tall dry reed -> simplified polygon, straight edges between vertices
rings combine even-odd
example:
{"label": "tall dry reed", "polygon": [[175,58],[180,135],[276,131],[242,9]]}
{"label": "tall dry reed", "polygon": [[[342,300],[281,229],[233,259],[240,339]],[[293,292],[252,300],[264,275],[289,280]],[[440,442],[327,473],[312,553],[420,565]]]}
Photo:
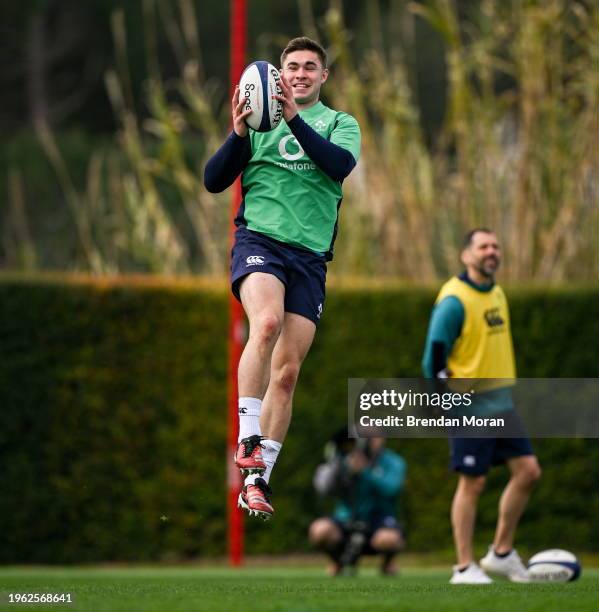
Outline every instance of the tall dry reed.
{"label": "tall dry reed", "polygon": [[[310,0],[298,0],[298,14],[305,31],[326,41],[333,61],[331,78],[324,91],[332,106],[352,113],[361,124],[363,144],[361,161],[346,183],[334,272],[339,275],[373,275],[431,282],[457,269],[462,234],[472,226],[488,225],[497,230],[505,251],[504,278],[520,283],[595,280],[599,271],[599,144],[599,5],[567,0],[482,0],[480,11],[468,22],[459,22],[453,0],[431,0],[419,3],[391,2],[392,38],[385,46],[377,32],[383,21],[378,0],[369,0],[368,16],[370,43],[359,55],[351,49],[351,34],[344,25],[342,0],[332,0],[324,18],[315,18]],[[79,266],[98,273],[138,269],[169,274],[196,272],[222,275],[227,267],[227,235],[229,194],[215,196],[204,191],[201,180],[204,163],[224,139],[228,126],[228,100],[219,108],[223,88],[205,79],[192,0],[144,0],[146,50],[149,78],[145,88],[150,117],[142,121],[136,113],[128,69],[127,44],[123,15],[116,11],[113,22],[117,66],[106,74],[106,84],[119,124],[117,142],[125,163],[96,152],[90,159],[87,186],[77,191],[48,125],[36,126],[40,141],[52,163],[74,217],[84,258]],[[444,42],[447,83],[447,108],[442,133],[432,147],[426,142],[407,58],[414,55],[414,19],[425,19],[439,34]],[[180,67],[180,77],[167,83],[162,79],[156,41],[162,27]],[[165,197],[165,187],[175,194],[190,231],[182,232]],[[203,157],[190,160],[185,144],[193,138],[203,143]],[[17,179],[12,179],[13,210],[22,209]],[[28,237],[27,259],[36,251]],[[511,84],[499,92],[499,77]]]}

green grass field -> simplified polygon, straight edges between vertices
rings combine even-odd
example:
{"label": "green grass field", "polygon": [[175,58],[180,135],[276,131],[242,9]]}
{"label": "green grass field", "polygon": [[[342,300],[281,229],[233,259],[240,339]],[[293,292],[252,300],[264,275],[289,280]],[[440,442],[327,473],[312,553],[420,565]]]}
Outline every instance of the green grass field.
{"label": "green grass field", "polygon": [[[239,609],[260,611],[305,611],[352,610],[369,611],[426,610],[461,611],[465,609],[530,611],[597,611],[599,604],[599,569],[585,569],[582,578],[575,583],[522,585],[500,582],[484,587],[453,587],[448,584],[448,569],[407,568],[396,578],[381,578],[370,568],[365,568],[357,578],[327,578],[321,569],[307,568],[246,568],[238,570],[223,568],[116,568],[0,568],[1,609],[21,610],[59,609],[96,612],[106,611],[187,612],[191,610],[228,611]],[[38,605],[8,604],[7,592],[71,592],[74,598],[73,605]]]}

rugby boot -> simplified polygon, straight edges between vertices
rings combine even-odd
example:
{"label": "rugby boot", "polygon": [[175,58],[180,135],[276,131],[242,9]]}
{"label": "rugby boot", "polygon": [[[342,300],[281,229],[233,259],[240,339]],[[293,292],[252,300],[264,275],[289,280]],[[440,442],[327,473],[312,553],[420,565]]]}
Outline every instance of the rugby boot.
{"label": "rugby boot", "polygon": [[254,484],[245,485],[239,495],[238,502],[238,506],[247,511],[250,516],[256,516],[265,520],[269,519],[274,515],[274,510],[270,502],[270,496],[272,492],[265,480],[261,478],[257,478]]}
{"label": "rugby boot", "polygon": [[236,465],[240,470],[243,475],[257,474],[262,475],[266,468],[262,455],[261,435],[253,435],[242,439],[239,443],[237,450],[234,456],[234,460]]}

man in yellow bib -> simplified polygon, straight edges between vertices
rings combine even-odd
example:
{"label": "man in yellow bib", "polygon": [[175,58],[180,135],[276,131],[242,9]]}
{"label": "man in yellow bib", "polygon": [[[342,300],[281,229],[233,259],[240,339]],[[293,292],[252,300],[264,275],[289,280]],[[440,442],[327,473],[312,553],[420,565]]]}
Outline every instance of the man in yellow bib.
{"label": "man in yellow bib", "polygon": [[[528,573],[513,546],[515,531],[535,482],[540,478],[541,470],[523,426],[521,438],[450,438],[452,468],[460,474],[451,509],[451,517],[457,560],[450,583],[455,584],[487,584],[493,582],[488,573],[502,575],[515,582],[529,582]],[[514,379],[516,374],[508,306],[504,292],[493,280],[500,263],[501,253],[496,235],[490,229],[478,228],[467,233],[461,258],[466,270],[462,274],[447,281],[440,290],[430,319],[423,362],[424,376],[430,378]],[[473,537],[478,499],[485,486],[486,475],[491,466],[506,463],[511,475],[499,502],[499,514],[494,541],[479,565],[473,560]],[[510,387],[502,387],[479,393],[477,409],[488,414],[503,413],[508,415],[519,430]]]}

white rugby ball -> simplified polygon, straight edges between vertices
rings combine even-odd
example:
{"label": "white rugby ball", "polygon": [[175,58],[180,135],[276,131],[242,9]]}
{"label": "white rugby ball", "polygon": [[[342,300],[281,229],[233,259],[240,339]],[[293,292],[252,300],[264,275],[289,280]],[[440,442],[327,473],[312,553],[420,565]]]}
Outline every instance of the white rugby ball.
{"label": "white rugby ball", "polygon": [[580,576],[581,570],[581,566],[577,558],[573,553],[559,549],[549,549],[536,554],[529,560],[528,567],[529,575],[532,581],[538,582],[563,582],[574,581]]}
{"label": "white rugby ball", "polygon": [[256,61],[246,67],[241,77],[239,85],[240,91],[240,98],[245,99],[244,110],[251,109],[252,113],[246,118],[246,122],[249,127],[260,132],[269,131],[277,127],[283,117],[282,104],[279,100],[272,98],[274,94],[281,94],[280,79],[280,73],[273,65],[265,61]]}

